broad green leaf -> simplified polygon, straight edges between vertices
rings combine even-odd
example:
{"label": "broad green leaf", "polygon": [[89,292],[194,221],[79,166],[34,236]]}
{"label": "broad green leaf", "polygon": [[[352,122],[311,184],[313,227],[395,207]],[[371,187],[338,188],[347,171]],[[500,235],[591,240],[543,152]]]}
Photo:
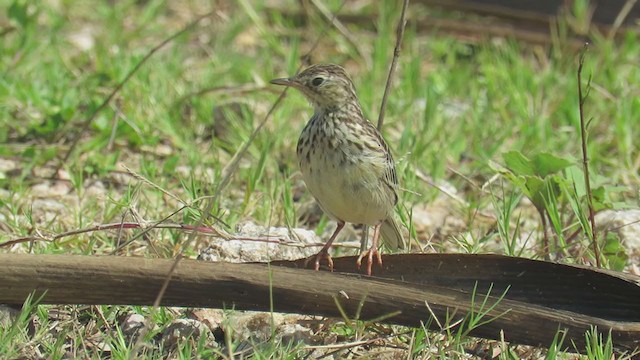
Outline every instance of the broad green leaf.
{"label": "broad green leaf", "polygon": [[566,179],[573,183],[577,194],[579,197],[583,197],[586,195],[586,191],[584,179],[584,175],[583,171],[580,167],[576,166],[572,166],[565,169],[565,175]]}
{"label": "broad green leaf", "polygon": [[505,162],[506,167],[516,175],[536,175],[533,167],[530,160],[524,155],[518,151],[510,151],[503,154],[503,158]]}
{"label": "broad green leaf", "polygon": [[558,172],[572,165],[574,163],[567,159],[559,157],[550,153],[540,153],[535,155],[530,159],[518,151],[511,151],[503,154],[503,157],[507,168],[517,175],[535,175],[543,178],[547,176]]}
{"label": "broad green leaf", "polygon": [[531,161],[531,167],[533,168],[534,174],[543,177],[553,174],[565,169],[573,164],[573,162],[567,159],[556,156],[550,153],[539,153],[534,156]]}

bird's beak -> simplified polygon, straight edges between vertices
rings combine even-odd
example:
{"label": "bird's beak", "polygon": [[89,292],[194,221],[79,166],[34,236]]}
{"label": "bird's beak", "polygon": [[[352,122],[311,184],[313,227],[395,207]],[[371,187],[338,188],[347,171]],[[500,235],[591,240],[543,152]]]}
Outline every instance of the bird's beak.
{"label": "bird's beak", "polygon": [[277,78],[279,79],[274,79],[269,82],[272,84],[286,86],[294,86],[296,85],[296,81],[295,81],[291,78]]}

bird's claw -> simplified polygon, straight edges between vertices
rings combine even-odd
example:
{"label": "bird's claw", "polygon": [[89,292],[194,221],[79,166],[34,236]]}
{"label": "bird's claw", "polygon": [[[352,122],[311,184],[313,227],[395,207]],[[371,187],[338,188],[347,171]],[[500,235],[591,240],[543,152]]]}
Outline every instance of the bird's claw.
{"label": "bird's claw", "polygon": [[367,257],[367,276],[371,276],[372,272],[373,258],[374,254],[376,256],[378,265],[382,267],[382,260],[381,255],[377,247],[371,247],[370,249],[360,255],[357,260],[356,265],[357,263],[357,268],[360,269],[362,261],[363,258]]}
{"label": "bird's claw", "polygon": [[331,257],[328,252],[329,251],[321,250],[320,252],[307,258],[305,261],[304,266],[306,268],[308,264],[311,259],[314,259],[314,268],[317,272],[320,268],[320,264],[322,260],[322,259],[326,259],[326,261],[330,271],[333,271],[333,265],[334,267],[333,261]]}

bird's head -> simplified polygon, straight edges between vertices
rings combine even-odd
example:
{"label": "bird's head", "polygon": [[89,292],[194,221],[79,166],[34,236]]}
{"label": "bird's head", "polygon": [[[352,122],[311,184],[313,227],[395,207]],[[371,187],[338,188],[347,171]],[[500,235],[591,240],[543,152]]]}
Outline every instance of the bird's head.
{"label": "bird's head", "polygon": [[340,66],[332,64],[314,64],[297,75],[289,78],[282,78],[271,80],[272,84],[288,86],[298,89],[310,102],[316,109],[323,108],[339,107],[345,103],[357,101],[354,85],[344,69]]}

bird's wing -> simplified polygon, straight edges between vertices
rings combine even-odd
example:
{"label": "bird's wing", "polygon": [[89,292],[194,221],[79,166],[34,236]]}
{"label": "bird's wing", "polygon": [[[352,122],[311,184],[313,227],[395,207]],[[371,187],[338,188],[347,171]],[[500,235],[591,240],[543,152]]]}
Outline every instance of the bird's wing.
{"label": "bird's wing", "polygon": [[383,148],[384,152],[379,152],[380,156],[383,157],[384,167],[381,179],[392,191],[395,197],[394,205],[397,204],[398,198],[397,194],[397,190],[399,186],[394,160],[390,150],[387,144],[383,138],[381,134],[373,125],[369,123],[367,130],[372,136],[372,138],[375,138],[379,146]]}

